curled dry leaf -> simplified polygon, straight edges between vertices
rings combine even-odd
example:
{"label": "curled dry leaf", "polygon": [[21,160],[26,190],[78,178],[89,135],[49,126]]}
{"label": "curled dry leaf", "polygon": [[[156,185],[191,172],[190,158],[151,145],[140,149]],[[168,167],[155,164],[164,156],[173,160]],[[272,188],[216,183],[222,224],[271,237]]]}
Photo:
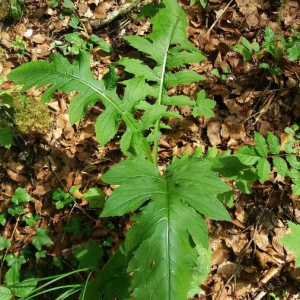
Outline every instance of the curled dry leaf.
{"label": "curled dry leaf", "polygon": [[18,173],[10,169],[8,169],[7,172],[8,176],[14,181],[19,183],[23,183],[27,181],[27,178],[25,176]]}

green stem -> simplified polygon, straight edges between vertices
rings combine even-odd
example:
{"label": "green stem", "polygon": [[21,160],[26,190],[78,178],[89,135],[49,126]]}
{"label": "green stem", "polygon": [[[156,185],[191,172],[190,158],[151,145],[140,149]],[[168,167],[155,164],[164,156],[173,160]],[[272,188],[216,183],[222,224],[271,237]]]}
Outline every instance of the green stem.
{"label": "green stem", "polygon": [[[166,66],[167,58],[167,54],[168,48],[167,51],[165,53],[164,59],[163,61],[162,70],[159,89],[159,93],[157,101],[157,104],[160,105],[162,104],[162,100],[164,84],[164,78]],[[156,166],[158,163],[158,153],[159,141],[159,137],[158,139],[154,141],[154,155],[153,162]],[[154,136],[157,136],[159,131],[160,131],[160,126],[161,118],[156,122],[154,132]]]}
{"label": "green stem", "polygon": [[[71,275],[77,273],[86,271],[90,271],[92,269],[90,268],[84,268],[86,269],[81,269],[73,271],[60,275],[56,275],[48,277],[45,277],[37,280],[41,281],[45,281],[54,278],[53,280],[49,281],[35,289],[32,293],[27,295],[25,300],[29,299],[34,296],[30,296],[34,293],[38,293],[37,292],[43,289],[47,286],[50,285],[55,282]],[[10,285],[9,288],[11,287],[12,288],[14,286]],[[44,293],[44,292],[45,291],[41,292]]]}
{"label": "green stem", "polygon": [[21,300],[29,300],[34,297],[44,294],[48,292],[50,292],[61,289],[70,288],[74,290],[75,289],[77,289],[79,292],[82,288],[82,284],[74,284],[72,285],[67,285],[55,287],[49,289],[44,291],[42,291],[38,293],[31,295],[30,295],[29,299],[28,297],[24,298],[21,298]]}

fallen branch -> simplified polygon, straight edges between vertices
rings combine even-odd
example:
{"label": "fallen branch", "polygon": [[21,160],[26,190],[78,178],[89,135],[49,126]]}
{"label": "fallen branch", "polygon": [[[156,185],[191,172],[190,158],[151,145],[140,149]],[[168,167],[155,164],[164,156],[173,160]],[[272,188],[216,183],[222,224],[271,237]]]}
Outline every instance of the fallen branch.
{"label": "fallen branch", "polygon": [[114,21],[114,20],[127,13],[133,8],[138,5],[141,0],[129,0],[119,7],[119,9],[115,10],[110,13],[109,13],[107,18],[103,20],[95,20],[90,22],[90,24],[93,29],[97,29],[104,26],[109,24]]}

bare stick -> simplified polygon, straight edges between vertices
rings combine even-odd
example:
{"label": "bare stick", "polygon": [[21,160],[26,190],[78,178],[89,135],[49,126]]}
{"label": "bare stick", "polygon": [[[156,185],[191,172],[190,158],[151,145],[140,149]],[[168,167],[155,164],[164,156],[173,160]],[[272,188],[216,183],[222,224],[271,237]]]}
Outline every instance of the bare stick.
{"label": "bare stick", "polygon": [[212,25],[208,30],[206,34],[205,35],[205,36],[207,39],[210,35],[211,31],[219,20],[220,18],[225,12],[233,1],[234,0],[231,0],[226,6],[220,13],[217,17],[215,21]]}
{"label": "bare stick", "polygon": [[109,24],[119,17],[125,14],[131,10],[133,8],[138,5],[141,1],[142,0],[129,0],[119,7],[119,9],[115,10],[110,13],[109,13],[107,18],[103,20],[95,20],[90,22],[90,24],[93,29],[97,29],[104,26]]}

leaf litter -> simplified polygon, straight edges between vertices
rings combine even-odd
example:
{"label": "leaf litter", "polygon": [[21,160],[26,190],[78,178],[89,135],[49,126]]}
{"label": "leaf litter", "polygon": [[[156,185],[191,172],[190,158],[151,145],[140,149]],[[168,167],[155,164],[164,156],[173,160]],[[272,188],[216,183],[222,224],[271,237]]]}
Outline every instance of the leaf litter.
{"label": "leaf litter", "polygon": [[[189,19],[188,38],[208,57],[207,61],[196,64],[191,64],[190,68],[206,76],[207,80],[201,83],[205,90],[207,97],[216,100],[215,118],[190,118],[182,120],[173,119],[172,131],[165,131],[161,138],[159,147],[161,160],[167,162],[175,155],[180,157],[187,151],[193,152],[200,144],[205,149],[217,146],[219,152],[229,149],[236,151],[243,145],[253,145],[252,137],[255,130],[265,136],[270,130],[279,137],[283,148],[288,136],[283,129],[299,120],[299,92],[296,88],[299,83],[298,73],[300,69],[299,62],[291,62],[283,58],[281,64],[286,66],[282,75],[276,76],[267,75],[258,70],[256,57],[247,62],[231,48],[244,36],[251,42],[263,42],[263,28],[268,25],[276,32],[284,36],[290,36],[288,28],[299,28],[300,5],[298,1],[286,0],[282,10],[281,24],[277,23],[281,1],[240,1],[226,1],[218,0],[208,1],[208,7],[204,10],[199,3],[190,7],[188,1],[182,0],[181,4],[185,10]],[[86,265],[84,258],[85,249],[91,247],[100,255],[102,248],[115,251],[131,225],[128,217],[105,219],[98,219],[101,207],[90,209],[84,199],[78,197],[73,205],[57,211],[51,195],[55,189],[60,188],[66,192],[73,186],[81,185],[80,192],[85,193],[89,188],[98,187],[109,195],[113,189],[98,178],[123,157],[119,151],[119,138],[114,139],[104,147],[99,147],[92,124],[103,109],[100,104],[90,108],[88,116],[83,120],[71,125],[68,116],[69,96],[58,92],[48,106],[51,117],[51,129],[45,134],[39,133],[32,137],[25,135],[17,136],[11,151],[0,149],[1,211],[5,211],[15,190],[21,186],[34,198],[24,209],[28,215],[38,213],[42,217],[33,228],[12,218],[1,230],[4,237],[12,239],[9,252],[19,256],[23,247],[35,243],[46,243],[47,257],[62,257],[67,266],[77,255],[82,266]],[[296,299],[300,282],[299,268],[295,268],[295,256],[278,242],[287,234],[286,216],[299,222],[300,218],[299,197],[293,197],[285,187],[285,183],[278,175],[265,183],[256,182],[252,188],[253,193],[248,195],[236,192],[234,205],[230,211],[234,223],[208,221],[212,254],[211,273],[201,287],[205,293],[198,295],[197,299],[267,299],[270,292],[281,295],[283,288],[287,295]],[[49,46],[55,40],[62,40],[69,27],[70,15],[60,20],[58,10],[38,0],[24,1],[29,14],[22,17],[21,22],[5,27],[1,23],[0,32],[2,45],[0,59],[0,76],[5,77],[11,69],[28,60],[46,59],[50,53]],[[118,57],[127,56],[134,57],[140,55],[129,47],[123,39],[123,35],[134,34],[143,36],[151,30],[150,24],[144,20],[137,20],[134,15],[137,11],[95,33],[119,50],[109,54],[94,48],[92,67],[96,77],[100,78],[105,74],[109,64]],[[110,1],[90,0],[76,2],[75,8],[86,31],[79,32],[83,38],[92,34],[89,22],[96,19],[105,19],[108,13],[119,7],[124,1]],[[88,243],[88,235],[82,231],[72,235],[65,231],[65,227],[79,228],[78,222],[90,228],[93,241]],[[9,52],[17,35],[21,36],[26,48],[25,56],[20,56],[16,50]],[[199,87],[194,84],[178,87],[187,95],[196,95]],[[212,70],[222,71],[227,66],[230,71],[226,78],[217,77]],[[43,237],[43,228],[49,228],[51,241]],[[39,98],[42,92],[31,90],[28,95]],[[126,78],[126,73],[120,68],[118,76]],[[176,89],[170,89],[170,95],[176,95]],[[188,111],[180,110],[184,116]],[[98,249],[94,242],[102,246]],[[123,132],[121,126],[119,136]]]}

